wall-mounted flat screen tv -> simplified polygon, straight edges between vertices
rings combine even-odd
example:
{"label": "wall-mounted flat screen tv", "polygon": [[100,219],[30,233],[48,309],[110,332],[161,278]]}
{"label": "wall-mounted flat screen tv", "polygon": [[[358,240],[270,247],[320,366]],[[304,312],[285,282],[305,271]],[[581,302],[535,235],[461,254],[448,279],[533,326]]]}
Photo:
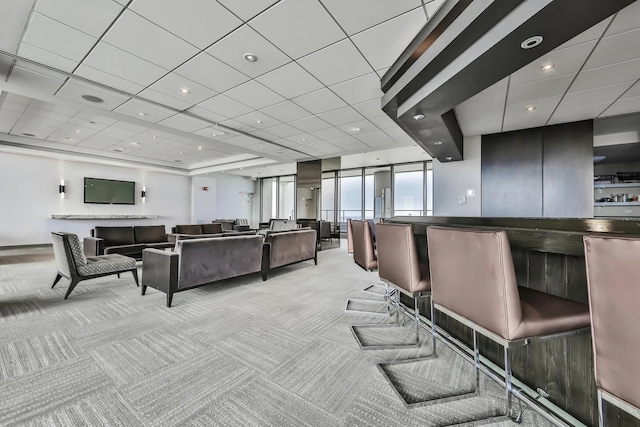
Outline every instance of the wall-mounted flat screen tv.
{"label": "wall-mounted flat screen tv", "polygon": [[84,177],[84,203],[101,204],[118,204],[131,205],[135,204],[135,182],[112,180]]}

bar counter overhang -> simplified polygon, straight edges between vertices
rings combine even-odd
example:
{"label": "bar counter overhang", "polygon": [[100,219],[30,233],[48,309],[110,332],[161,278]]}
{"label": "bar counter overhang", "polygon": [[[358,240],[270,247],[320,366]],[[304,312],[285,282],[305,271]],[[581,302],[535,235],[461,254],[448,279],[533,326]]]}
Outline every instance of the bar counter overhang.
{"label": "bar counter overhang", "polygon": [[[635,235],[640,238],[640,218],[610,219],[606,218],[594,219],[486,217],[440,217],[400,216],[384,220],[391,223],[412,224],[419,258],[428,260],[426,230],[429,225],[444,225],[458,227],[493,230],[505,230],[509,237],[518,285],[588,304],[588,295],[583,239],[583,235],[598,234]],[[535,343],[515,349],[513,356],[513,375],[531,390],[543,391],[548,394],[547,400],[579,421],[587,425],[598,425],[597,391],[594,378],[591,334],[580,334],[572,337]],[[471,329],[438,312],[437,323],[454,338],[471,347],[472,343]],[[501,347],[490,340],[480,337],[480,353],[496,365],[504,367]],[[607,426],[640,426],[640,421],[611,406],[607,413]],[[423,313],[430,313],[424,300],[419,310]],[[411,306],[413,301],[405,300],[403,304]]]}

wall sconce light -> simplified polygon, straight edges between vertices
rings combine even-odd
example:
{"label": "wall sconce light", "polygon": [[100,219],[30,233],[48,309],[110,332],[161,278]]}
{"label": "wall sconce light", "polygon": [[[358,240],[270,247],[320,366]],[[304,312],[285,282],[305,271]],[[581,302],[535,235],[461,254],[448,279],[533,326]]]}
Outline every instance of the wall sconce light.
{"label": "wall sconce light", "polygon": [[65,193],[65,185],[64,180],[61,180],[60,183],[59,188],[60,198],[63,199],[64,199]]}
{"label": "wall sconce light", "polygon": [[142,202],[146,202],[146,187],[143,186],[141,193]]}

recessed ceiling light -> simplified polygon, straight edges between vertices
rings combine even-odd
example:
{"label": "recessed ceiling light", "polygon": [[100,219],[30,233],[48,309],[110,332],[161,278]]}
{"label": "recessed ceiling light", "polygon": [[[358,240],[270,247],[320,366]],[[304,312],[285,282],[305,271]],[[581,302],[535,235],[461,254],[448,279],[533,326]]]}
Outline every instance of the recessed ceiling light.
{"label": "recessed ceiling light", "polygon": [[199,145],[198,150],[202,150],[203,148],[204,147],[200,146]]}
{"label": "recessed ceiling light", "polygon": [[263,147],[258,148],[261,150],[259,151],[263,151],[266,149]]}
{"label": "recessed ceiling light", "polygon": [[146,116],[147,114],[143,112],[142,112],[137,113],[141,116]]}
{"label": "recessed ceiling light", "polygon": [[191,92],[188,89],[184,88],[183,88],[179,91],[184,94],[188,94]]}
{"label": "recessed ceiling light", "polygon": [[257,125],[258,124],[261,124],[263,122],[260,120],[256,120]]}
{"label": "recessed ceiling light", "polygon": [[96,124],[96,122],[95,121],[91,121],[88,123],[92,124]]}
{"label": "recessed ceiling light", "polygon": [[355,132],[359,132],[360,130],[360,128],[356,127],[355,127],[351,129]]}
{"label": "recessed ceiling light", "polygon": [[175,160],[173,161],[177,163],[182,163],[182,160],[177,159]]}
{"label": "recessed ceiling light", "polygon": [[36,137],[36,135],[31,133],[22,133],[22,135],[29,137]]}
{"label": "recessed ceiling light", "polygon": [[275,154],[279,156],[283,156],[285,154],[282,152],[276,152]]}
{"label": "recessed ceiling light", "polygon": [[435,140],[434,145],[441,145],[444,143],[441,141],[436,141]]}
{"label": "recessed ceiling light", "polygon": [[182,151],[180,151],[180,154],[184,154],[184,152]]}
{"label": "recessed ceiling light", "polygon": [[262,172],[258,172],[257,175],[260,175],[261,173]]}
{"label": "recessed ceiling light", "polygon": [[152,138],[153,139],[157,139],[157,136],[153,135]]}
{"label": "recessed ceiling light", "polygon": [[306,138],[302,138],[303,143],[304,142],[308,140]]}
{"label": "recessed ceiling light", "polygon": [[168,156],[164,156],[164,158],[168,158]]}
{"label": "recessed ceiling light", "polygon": [[554,64],[548,64],[543,66],[540,68],[544,71],[547,71],[553,68],[554,66]]}
{"label": "recessed ceiling light", "polygon": [[376,158],[377,161],[381,160],[379,159],[381,158]]}
{"label": "recessed ceiling light", "polygon": [[82,132],[78,129],[74,132],[78,133]]}
{"label": "recessed ceiling light", "polygon": [[131,145],[137,146],[141,145],[137,142],[131,142]]}
{"label": "recessed ceiling light", "polygon": [[114,149],[113,150],[113,151],[118,152],[122,152],[126,151],[122,148],[116,148]]}
{"label": "recessed ceiling light", "polygon": [[65,139],[66,141],[70,141],[73,139],[66,137]]}
{"label": "recessed ceiling light", "polygon": [[531,107],[527,107],[526,110],[526,111],[530,111],[530,112],[535,110],[537,108],[534,106],[529,106]]}
{"label": "recessed ceiling light", "polygon": [[420,120],[424,118],[424,115],[422,114],[417,114],[413,116],[414,120]]}
{"label": "recessed ceiling light", "polygon": [[244,57],[247,61],[251,62],[254,62],[258,60],[257,56],[251,53],[246,53],[245,55],[244,53]]}
{"label": "recessed ceiling light", "polygon": [[445,158],[447,161],[451,161],[453,159],[451,158],[453,157],[449,156]]}
{"label": "recessed ceiling light", "polygon": [[241,170],[243,170],[242,166],[240,169]]}
{"label": "recessed ceiling light", "polygon": [[543,37],[538,35],[539,36],[534,36],[530,37],[522,42],[521,44],[521,48],[524,49],[530,49],[535,47],[542,43],[543,39]]}
{"label": "recessed ceiling light", "polygon": [[104,102],[104,100],[98,97],[92,95],[88,95],[84,94],[86,95],[81,95],[81,98],[87,101],[95,103],[100,103]]}
{"label": "recessed ceiling light", "polygon": [[223,173],[225,173],[225,170],[220,171]]}

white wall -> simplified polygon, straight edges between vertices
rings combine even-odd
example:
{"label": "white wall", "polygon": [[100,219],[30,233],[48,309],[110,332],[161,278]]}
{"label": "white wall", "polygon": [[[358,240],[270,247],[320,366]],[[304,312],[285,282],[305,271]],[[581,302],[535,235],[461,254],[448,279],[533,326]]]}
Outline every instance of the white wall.
{"label": "white wall", "polygon": [[[191,206],[191,177],[166,173],[145,171],[129,168],[61,160],[17,154],[0,153],[0,246],[9,246],[50,243],[50,231],[67,231],[76,233],[81,237],[88,236],[91,228],[97,225],[131,225],[164,224],[169,233],[172,226],[179,223],[188,223]],[[83,196],[84,176],[136,182],[136,205],[110,205],[84,204]],[[159,219],[129,220],[51,220],[51,214],[141,214],[160,215]],[[65,180],[66,192],[64,200],[59,198],[58,187],[61,179]],[[146,186],[146,202],[141,202],[140,191]]]}
{"label": "white wall", "polygon": [[[433,164],[433,174],[434,216],[481,216],[481,143],[481,136],[464,137],[464,160],[458,162],[442,163],[434,159]],[[475,189],[475,197],[466,197],[467,189]],[[466,204],[458,204],[458,197],[465,197]]]}
{"label": "white wall", "polygon": [[[255,216],[254,205],[260,201],[255,196],[256,181],[246,177],[219,173],[214,175],[193,177],[192,184],[192,223],[204,222],[208,223],[217,218],[229,219],[248,218],[251,226],[257,228],[258,222]],[[208,191],[202,190],[204,186],[208,187]]]}

